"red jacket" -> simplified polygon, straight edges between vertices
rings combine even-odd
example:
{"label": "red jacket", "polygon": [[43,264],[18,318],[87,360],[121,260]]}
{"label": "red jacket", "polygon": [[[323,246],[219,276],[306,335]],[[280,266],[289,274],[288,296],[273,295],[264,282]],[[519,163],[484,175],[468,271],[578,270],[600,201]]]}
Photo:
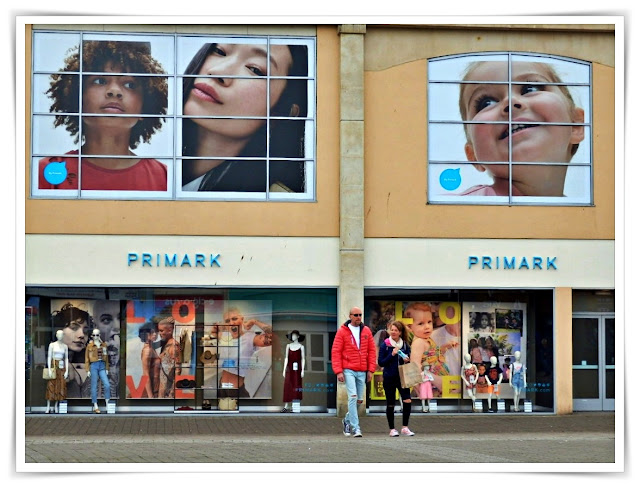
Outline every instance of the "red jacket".
{"label": "red jacket", "polygon": [[360,348],[358,349],[355,339],[348,326],[351,321],[346,321],[339,329],[336,334],[332,347],[332,368],[335,374],[340,374],[346,369],[357,371],[366,371],[375,372],[377,361],[375,344],[372,333],[369,327],[363,324],[360,327]]}

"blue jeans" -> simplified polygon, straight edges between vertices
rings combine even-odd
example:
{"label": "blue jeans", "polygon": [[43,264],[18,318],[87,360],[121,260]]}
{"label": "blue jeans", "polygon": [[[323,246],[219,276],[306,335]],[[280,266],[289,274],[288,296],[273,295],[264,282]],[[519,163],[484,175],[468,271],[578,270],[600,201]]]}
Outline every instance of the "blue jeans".
{"label": "blue jeans", "polygon": [[104,396],[107,401],[111,400],[110,399],[110,386],[108,376],[106,370],[105,362],[101,360],[102,361],[96,361],[91,363],[90,366],[91,378],[90,376],[91,384],[91,398],[93,403],[97,403],[97,388],[98,376],[102,383],[104,391]]}
{"label": "blue jeans", "polygon": [[348,369],[343,370],[348,397],[348,412],[346,418],[351,423],[352,431],[359,430],[358,406],[357,401],[364,401],[364,395],[366,384],[367,371],[355,371]]}

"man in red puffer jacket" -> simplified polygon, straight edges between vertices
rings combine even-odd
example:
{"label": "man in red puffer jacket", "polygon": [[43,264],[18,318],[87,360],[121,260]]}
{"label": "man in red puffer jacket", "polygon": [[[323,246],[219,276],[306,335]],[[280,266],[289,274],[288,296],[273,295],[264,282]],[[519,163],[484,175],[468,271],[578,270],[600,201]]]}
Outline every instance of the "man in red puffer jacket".
{"label": "man in red puffer jacket", "polygon": [[377,364],[376,349],[372,333],[369,327],[362,323],[362,310],[358,307],[353,307],[350,312],[350,317],[337,331],[332,347],[332,368],[339,382],[345,382],[349,399],[348,404],[348,412],[343,422],[343,432],[345,436],[350,436],[352,432],[355,437],[362,437],[358,415],[358,405],[364,401],[366,382],[370,381]]}

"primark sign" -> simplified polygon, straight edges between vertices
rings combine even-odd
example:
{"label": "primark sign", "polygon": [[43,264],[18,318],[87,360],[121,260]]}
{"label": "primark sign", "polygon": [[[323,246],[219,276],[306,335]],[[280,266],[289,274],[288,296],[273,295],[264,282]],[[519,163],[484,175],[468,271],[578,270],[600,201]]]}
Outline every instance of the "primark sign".
{"label": "primark sign", "polygon": [[557,256],[485,256],[480,256],[470,255],[468,258],[468,269],[495,270],[549,270],[554,271],[558,269],[556,260]]}
{"label": "primark sign", "polygon": [[220,254],[206,253],[144,253],[129,252],[127,255],[127,263],[128,267],[139,267],[143,268],[148,267],[185,268],[183,267],[194,268],[206,268],[221,267],[220,258]]}

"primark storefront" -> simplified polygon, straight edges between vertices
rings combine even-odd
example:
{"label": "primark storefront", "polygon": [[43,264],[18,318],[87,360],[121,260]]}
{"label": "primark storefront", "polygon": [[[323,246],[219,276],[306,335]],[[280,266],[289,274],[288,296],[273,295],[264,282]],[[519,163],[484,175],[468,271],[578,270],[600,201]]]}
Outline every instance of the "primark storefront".
{"label": "primark storefront", "polygon": [[[179,253],[169,238],[29,236],[25,317],[26,413],[40,413],[46,411],[45,388],[42,371],[48,363],[48,347],[60,329],[69,348],[68,412],[91,412],[90,390],[85,368],[85,350],[92,328],[98,328],[109,349],[111,402],[115,412],[214,413],[224,412],[275,413],[283,409],[285,351],[293,329],[304,335],[301,412],[335,412],[337,388],[330,361],[330,348],[338,325],[345,320],[337,313],[337,251],[334,239],[271,239],[193,238],[184,240]],[[368,239],[366,253],[365,320],[379,342],[389,321],[399,319],[410,325],[430,315],[435,328],[428,338],[434,349],[431,366],[434,375],[431,411],[469,413],[475,409],[460,375],[466,353],[480,371],[490,369],[493,355],[502,376],[499,395],[489,395],[489,384],[478,383],[475,392],[477,411],[526,411],[552,413],[569,398],[574,410],[613,410],[615,394],[615,311],[609,243],[579,242],[536,242],[534,252],[525,241],[491,242],[495,257],[485,253],[486,241],[393,240]],[[517,353],[526,370],[526,386],[516,406],[509,378]],[[369,412],[383,412],[384,400],[379,370],[367,390]],[[170,340],[180,345],[180,355],[171,362],[161,360]],[[172,318],[171,339],[161,336],[158,325],[165,318]],[[92,247],[100,258],[81,257],[80,249]],[[416,412],[421,412],[420,401],[414,392]],[[52,252],[60,257],[54,264],[48,259]],[[573,283],[586,284],[582,287],[559,286]],[[586,259],[593,265],[587,268],[579,264]],[[412,273],[394,273],[403,267]],[[273,263],[282,263],[274,272]]]}

